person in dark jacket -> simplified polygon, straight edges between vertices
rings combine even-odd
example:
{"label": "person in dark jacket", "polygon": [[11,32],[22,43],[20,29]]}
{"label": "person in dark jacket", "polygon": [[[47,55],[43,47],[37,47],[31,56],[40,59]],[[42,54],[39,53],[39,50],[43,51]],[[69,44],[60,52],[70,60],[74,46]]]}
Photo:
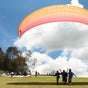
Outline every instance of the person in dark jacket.
{"label": "person in dark jacket", "polygon": [[66,84],[67,82],[67,75],[68,77],[67,72],[66,73],[64,69],[62,73],[61,71],[62,79],[63,84]]}
{"label": "person in dark jacket", "polygon": [[55,73],[56,79],[56,84],[60,83],[59,82],[60,74],[58,71]]}

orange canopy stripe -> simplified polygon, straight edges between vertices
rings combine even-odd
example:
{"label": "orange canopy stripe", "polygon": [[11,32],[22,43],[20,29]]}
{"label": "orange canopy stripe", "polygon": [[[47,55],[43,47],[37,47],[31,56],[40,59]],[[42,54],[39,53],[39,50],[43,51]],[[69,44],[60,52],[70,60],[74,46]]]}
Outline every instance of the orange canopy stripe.
{"label": "orange canopy stripe", "polygon": [[77,22],[81,23],[86,24],[88,25],[88,10],[86,10],[86,9],[75,6],[69,5],[56,5],[54,6],[50,6],[43,8],[40,9],[33,12],[24,18],[21,22],[18,28],[18,34],[20,37],[27,31],[36,26],[47,23],[52,22]]}

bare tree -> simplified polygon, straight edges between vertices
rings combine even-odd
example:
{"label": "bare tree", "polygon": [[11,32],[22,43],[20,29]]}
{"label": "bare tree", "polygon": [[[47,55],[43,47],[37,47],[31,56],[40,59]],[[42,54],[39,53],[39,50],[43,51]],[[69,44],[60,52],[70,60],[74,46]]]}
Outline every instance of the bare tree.
{"label": "bare tree", "polygon": [[26,61],[27,67],[24,68],[27,69],[31,71],[32,72],[34,72],[35,66],[37,62],[37,59],[36,58],[32,58],[31,55],[32,54],[30,50],[29,52],[27,49],[26,54]]}

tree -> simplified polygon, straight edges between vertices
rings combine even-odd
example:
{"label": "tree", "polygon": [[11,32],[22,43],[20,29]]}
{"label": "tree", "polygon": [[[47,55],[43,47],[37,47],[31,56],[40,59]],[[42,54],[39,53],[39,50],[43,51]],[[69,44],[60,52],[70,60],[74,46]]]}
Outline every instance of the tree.
{"label": "tree", "polygon": [[32,58],[31,55],[31,51],[28,51],[27,49],[26,53],[26,57],[25,55],[27,65],[28,66],[24,68],[31,70],[29,71],[33,72],[35,67],[35,66],[37,62],[37,59],[36,58]]}
{"label": "tree", "polygon": [[4,68],[4,64],[3,64],[5,57],[4,59],[5,54],[0,47],[0,70],[3,70]]}
{"label": "tree", "polygon": [[14,59],[13,66],[15,71],[18,72],[23,72],[24,70],[25,65],[26,66],[25,60],[26,60],[22,55],[20,51],[19,50],[20,54],[19,52],[17,58]]}
{"label": "tree", "polygon": [[15,47],[8,47],[8,49],[6,51],[7,58],[12,59],[14,59],[17,55],[18,57],[18,49]]}
{"label": "tree", "polygon": [[26,66],[25,59],[22,55],[22,52],[20,51],[15,47],[8,47],[8,49],[6,51],[4,63],[4,67],[6,71],[9,71],[22,72],[24,69],[25,64]]}

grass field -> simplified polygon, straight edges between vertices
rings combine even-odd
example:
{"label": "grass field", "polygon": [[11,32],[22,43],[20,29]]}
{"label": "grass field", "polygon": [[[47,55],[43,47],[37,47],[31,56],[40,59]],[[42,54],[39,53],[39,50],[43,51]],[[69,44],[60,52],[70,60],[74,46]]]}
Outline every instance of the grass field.
{"label": "grass field", "polygon": [[60,84],[58,85],[56,85],[55,78],[54,76],[40,76],[36,77],[32,76],[34,77],[26,77],[28,78],[21,77],[17,78],[19,77],[12,77],[14,78],[6,77],[0,77],[0,88],[88,88],[88,78],[73,78],[73,84],[71,85],[67,85],[69,84],[63,85],[60,78]]}

